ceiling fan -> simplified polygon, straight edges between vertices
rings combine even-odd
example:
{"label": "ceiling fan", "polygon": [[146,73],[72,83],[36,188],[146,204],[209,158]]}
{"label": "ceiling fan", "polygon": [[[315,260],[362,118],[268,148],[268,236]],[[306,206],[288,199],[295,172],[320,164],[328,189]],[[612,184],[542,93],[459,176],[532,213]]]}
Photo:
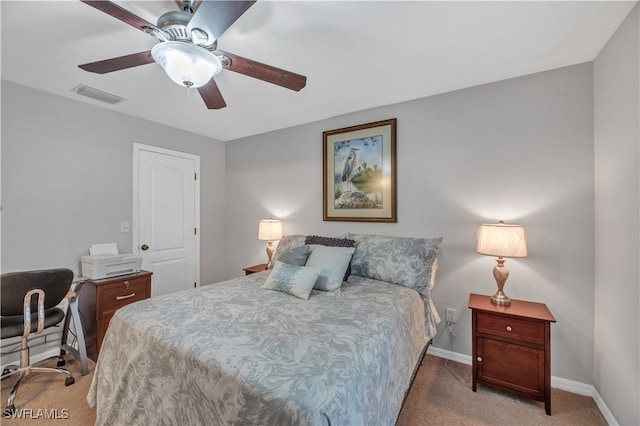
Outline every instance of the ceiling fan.
{"label": "ceiling fan", "polygon": [[217,40],[255,1],[219,0],[175,0],[182,10],[168,12],[159,17],[157,25],[152,24],[110,1],[100,0],[80,0],[85,3],[150,35],[155,37],[160,41],[150,50],[78,66],[87,71],[102,74],[135,67],[155,62],[161,66],[170,78],[178,84],[191,88],[197,88],[208,109],[219,109],[227,106],[214,78],[223,68],[296,91],[300,90],[307,84],[305,76],[277,68],[217,49]]}

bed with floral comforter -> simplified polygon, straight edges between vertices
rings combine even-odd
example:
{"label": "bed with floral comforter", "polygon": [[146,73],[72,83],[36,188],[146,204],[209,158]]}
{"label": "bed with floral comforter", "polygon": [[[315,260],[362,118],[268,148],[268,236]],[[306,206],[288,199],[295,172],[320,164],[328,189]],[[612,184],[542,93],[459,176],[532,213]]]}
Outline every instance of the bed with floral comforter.
{"label": "bed with floral comforter", "polygon": [[352,275],[339,291],[330,292],[313,290],[307,300],[261,287],[269,275],[268,271],[194,289],[152,298],[119,309],[112,319],[104,340],[87,400],[97,410],[96,425],[391,425],[395,423],[414,371],[427,344],[435,332],[435,313],[427,296],[405,286]]}

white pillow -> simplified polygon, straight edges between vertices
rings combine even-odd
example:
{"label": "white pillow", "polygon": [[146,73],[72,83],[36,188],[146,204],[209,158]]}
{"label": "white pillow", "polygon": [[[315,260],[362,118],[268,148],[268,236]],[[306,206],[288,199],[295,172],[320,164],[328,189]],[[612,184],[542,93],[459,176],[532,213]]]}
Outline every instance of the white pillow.
{"label": "white pillow", "polygon": [[310,245],[312,251],[307,260],[306,266],[317,268],[322,270],[314,287],[315,289],[325,291],[334,291],[340,289],[345,273],[355,249],[354,247],[337,247],[317,245]]}
{"label": "white pillow", "polygon": [[319,268],[291,265],[276,260],[274,266],[262,287],[265,289],[279,291],[303,299],[308,299],[321,271]]}

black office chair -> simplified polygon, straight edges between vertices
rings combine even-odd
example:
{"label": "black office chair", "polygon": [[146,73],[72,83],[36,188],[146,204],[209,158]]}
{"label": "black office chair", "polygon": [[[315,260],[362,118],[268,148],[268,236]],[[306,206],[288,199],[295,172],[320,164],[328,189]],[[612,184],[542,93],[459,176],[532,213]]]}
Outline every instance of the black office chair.
{"label": "black office chair", "polygon": [[[1,305],[0,320],[1,338],[4,339],[21,336],[20,357],[20,365],[12,365],[4,368],[1,380],[19,373],[18,379],[10,393],[4,413],[15,414],[15,407],[13,402],[22,379],[32,372],[56,372],[66,375],[65,386],[73,384],[75,380],[69,371],[63,368],[44,368],[31,366],[29,351],[29,335],[38,334],[51,327],[57,326],[65,319],[65,313],[57,306],[66,296],[70,289],[73,279],[73,272],[69,269],[56,269],[6,273],[1,275]],[[64,365],[64,359],[61,354],[58,360],[57,367]]]}

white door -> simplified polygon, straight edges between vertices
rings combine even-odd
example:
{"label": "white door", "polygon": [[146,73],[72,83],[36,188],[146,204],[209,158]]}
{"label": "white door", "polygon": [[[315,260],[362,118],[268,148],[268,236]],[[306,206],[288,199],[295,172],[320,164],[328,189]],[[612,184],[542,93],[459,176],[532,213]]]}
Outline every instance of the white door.
{"label": "white door", "polygon": [[142,269],[153,272],[152,281],[152,297],[194,287],[198,285],[199,277],[199,182],[197,178],[199,174],[199,156],[140,144],[134,143],[133,234],[134,251],[142,256]]}

